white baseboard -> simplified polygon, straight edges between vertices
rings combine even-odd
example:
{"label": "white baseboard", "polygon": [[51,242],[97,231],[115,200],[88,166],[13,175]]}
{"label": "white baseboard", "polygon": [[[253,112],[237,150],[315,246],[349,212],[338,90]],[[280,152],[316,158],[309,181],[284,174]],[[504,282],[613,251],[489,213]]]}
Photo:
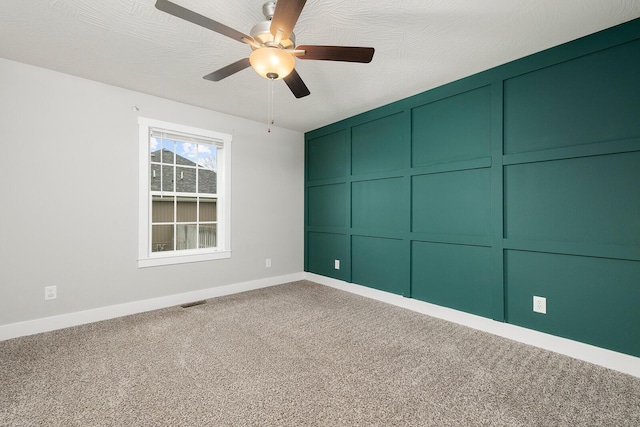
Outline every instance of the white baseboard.
{"label": "white baseboard", "polygon": [[183,304],[277,285],[304,279],[428,315],[520,342],[531,345],[631,375],[640,378],[640,358],[501,322],[444,307],[382,291],[310,273],[301,272],[293,274],[262,279],[184,293],[121,304],[10,324],[0,326],[0,341],[124,316]]}
{"label": "white baseboard", "polygon": [[104,307],[15,323],[0,326],[0,341],[89,323],[125,316],[211,298],[263,288],[305,279],[305,274],[301,272],[293,274],[262,279],[178,294]]}
{"label": "white baseboard", "polygon": [[307,280],[387,303],[486,332],[509,339],[541,348],[634,376],[640,378],[640,358],[571,340],[482,317],[475,315],[386,292],[310,273],[306,273]]}

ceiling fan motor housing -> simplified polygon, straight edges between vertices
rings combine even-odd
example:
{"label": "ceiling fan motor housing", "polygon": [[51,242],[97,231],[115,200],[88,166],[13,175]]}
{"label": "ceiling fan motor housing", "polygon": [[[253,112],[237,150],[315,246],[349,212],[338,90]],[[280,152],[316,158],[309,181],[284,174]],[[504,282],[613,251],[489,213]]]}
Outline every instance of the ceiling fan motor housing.
{"label": "ceiling fan motor housing", "polygon": [[[261,22],[257,24],[251,29],[250,34],[253,39],[258,43],[264,46],[278,47],[273,44],[274,37],[270,30],[271,24],[271,20],[267,20]],[[289,39],[282,39],[280,42],[280,46],[285,49],[291,49],[295,47],[295,36],[293,31]],[[256,48],[255,46],[251,46],[254,51]]]}

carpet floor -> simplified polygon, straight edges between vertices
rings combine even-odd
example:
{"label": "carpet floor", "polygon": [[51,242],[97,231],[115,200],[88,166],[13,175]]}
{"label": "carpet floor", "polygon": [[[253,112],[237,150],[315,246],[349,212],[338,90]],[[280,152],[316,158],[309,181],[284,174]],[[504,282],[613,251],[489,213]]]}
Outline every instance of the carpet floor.
{"label": "carpet floor", "polygon": [[214,299],[189,308],[174,307],[0,342],[0,426],[473,426],[640,426],[640,379],[631,376],[390,305],[306,281],[302,281]]}

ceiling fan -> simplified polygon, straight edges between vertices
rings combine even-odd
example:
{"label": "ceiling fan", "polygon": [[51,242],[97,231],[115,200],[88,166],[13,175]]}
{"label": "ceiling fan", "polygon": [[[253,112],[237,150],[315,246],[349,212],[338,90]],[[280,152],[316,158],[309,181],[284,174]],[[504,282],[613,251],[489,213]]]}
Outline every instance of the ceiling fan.
{"label": "ceiling fan", "polygon": [[295,69],[295,58],[304,59],[368,63],[373,59],[374,48],[361,47],[307,45],[296,46],[293,29],[307,0],[271,0],[264,3],[262,10],[266,20],[255,25],[250,32],[250,36],[229,27],[167,0],[157,0],[155,8],[177,17],[249,45],[252,51],[249,57],[242,59],[204,76],[206,80],[219,81],[251,66],[259,75],[270,80],[283,79],[296,98],[303,98],[311,93]]}

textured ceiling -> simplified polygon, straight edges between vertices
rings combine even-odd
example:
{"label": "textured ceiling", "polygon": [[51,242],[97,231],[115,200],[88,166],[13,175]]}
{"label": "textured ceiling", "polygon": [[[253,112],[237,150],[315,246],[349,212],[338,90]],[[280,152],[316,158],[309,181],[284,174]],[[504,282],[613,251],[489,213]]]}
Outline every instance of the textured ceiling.
{"label": "textured ceiling", "polygon": [[[277,126],[302,131],[308,131],[510,61],[627,21],[640,17],[640,0],[350,0],[308,0],[295,29],[297,44],[344,45],[374,47],[376,51],[373,61],[367,64],[296,60],[296,68],[312,94],[296,100],[282,81],[275,83],[275,118]],[[249,55],[248,46],[156,10],[153,0],[0,0],[0,57],[38,66],[258,121],[265,121],[267,116],[268,82],[249,69],[216,83],[205,80],[201,76]],[[261,12],[263,0],[174,0],[174,2],[247,34],[253,25],[264,19]]]}

